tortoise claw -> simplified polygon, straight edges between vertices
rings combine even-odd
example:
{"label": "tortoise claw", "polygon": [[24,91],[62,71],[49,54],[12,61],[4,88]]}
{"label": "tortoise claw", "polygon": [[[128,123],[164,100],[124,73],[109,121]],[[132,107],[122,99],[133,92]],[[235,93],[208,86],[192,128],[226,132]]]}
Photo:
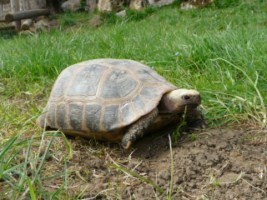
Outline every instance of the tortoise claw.
{"label": "tortoise claw", "polygon": [[132,143],[133,142],[129,141],[125,144],[121,143],[121,145],[125,150],[129,149],[132,145]]}

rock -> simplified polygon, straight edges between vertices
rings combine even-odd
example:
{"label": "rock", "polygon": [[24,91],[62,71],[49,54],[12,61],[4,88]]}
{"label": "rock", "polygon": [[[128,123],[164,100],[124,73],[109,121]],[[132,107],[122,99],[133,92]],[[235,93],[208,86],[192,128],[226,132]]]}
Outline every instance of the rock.
{"label": "rock", "polygon": [[181,5],[181,9],[184,10],[186,10],[195,9],[196,7],[188,2],[183,2]]}
{"label": "rock", "polygon": [[207,158],[208,162],[207,161],[208,166],[214,166],[218,164],[221,160],[221,158],[219,156],[216,152],[212,152],[211,154],[210,152]]}
{"label": "rock", "polygon": [[121,11],[115,14],[117,15],[115,16],[124,17],[127,15],[126,10],[123,10]]}
{"label": "rock", "polygon": [[159,174],[159,178],[165,180],[166,181],[170,180],[171,176],[170,172],[168,171],[161,171]]}
{"label": "rock", "polygon": [[107,12],[112,11],[111,0],[99,0],[98,5],[98,9],[99,11],[104,12],[109,11]]}
{"label": "rock", "polygon": [[148,0],[149,5],[153,5],[154,6],[159,7],[171,4],[175,1],[173,0]]}
{"label": "rock", "polygon": [[[36,33],[41,32],[49,31],[51,28],[59,26],[59,21],[56,19],[49,19],[49,18],[45,16],[41,16],[33,20],[29,19],[27,19],[31,21],[30,22],[26,24],[26,28],[24,23],[24,25],[25,26],[21,28],[20,34],[23,35],[32,35]],[[25,95],[27,93],[26,91]],[[0,88],[1,90],[1,86]]]}
{"label": "rock", "polygon": [[40,18],[35,24],[34,22],[34,26],[35,32],[40,32],[49,30],[50,26],[49,21],[47,18],[43,17],[44,18]]}
{"label": "rock", "polygon": [[186,175],[190,177],[196,174],[194,168],[192,167],[187,167],[185,173]]}
{"label": "rock", "polygon": [[204,7],[213,2],[213,0],[188,0],[184,1],[181,5],[181,9],[186,10],[193,9],[199,7]]}
{"label": "rock", "polygon": [[159,7],[163,6],[168,5],[174,2],[174,0],[131,0],[130,3],[129,7],[132,9],[139,10],[143,8],[148,5],[155,6],[155,7]]}
{"label": "rock", "polygon": [[85,10],[89,11],[90,12],[95,11],[93,10],[97,9],[97,0],[86,0],[86,6]]}
{"label": "rock", "polygon": [[33,20],[31,19],[27,19],[23,21],[21,27],[21,29],[25,31],[25,30],[29,30],[33,23]]}
{"label": "rock", "polygon": [[187,184],[191,189],[193,189],[197,187],[197,186],[195,181],[192,181]]}
{"label": "rock", "polygon": [[222,142],[215,147],[220,150],[221,150],[225,149],[228,145],[227,142]]}
{"label": "rock", "polygon": [[136,10],[140,10],[145,6],[147,5],[147,2],[144,0],[131,0],[129,7],[132,9]]}
{"label": "rock", "polygon": [[123,10],[124,6],[125,0],[99,0],[98,3],[98,10],[102,12],[119,11]]}
{"label": "rock", "polygon": [[216,146],[216,140],[214,139],[215,140],[211,139],[207,141],[206,144],[207,146],[211,148],[215,148]]}
{"label": "rock", "polygon": [[63,11],[69,11],[73,12],[77,11],[80,7],[80,0],[69,0],[61,4],[61,7]]}
{"label": "rock", "polygon": [[[158,7],[166,5],[168,5],[174,2],[174,0],[99,0],[97,6],[99,11],[104,12],[116,11],[120,11],[124,9],[124,8],[128,6],[130,9],[139,10],[140,10],[145,7],[145,6],[150,5]],[[89,0],[86,1],[88,1],[87,4],[88,5]],[[96,0],[92,0],[94,1]]]}

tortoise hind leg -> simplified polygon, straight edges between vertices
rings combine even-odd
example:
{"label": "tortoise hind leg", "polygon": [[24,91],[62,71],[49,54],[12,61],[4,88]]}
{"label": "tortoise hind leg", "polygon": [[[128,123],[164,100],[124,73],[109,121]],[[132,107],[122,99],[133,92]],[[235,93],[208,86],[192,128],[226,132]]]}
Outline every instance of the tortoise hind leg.
{"label": "tortoise hind leg", "polygon": [[126,132],[121,141],[121,144],[124,149],[129,149],[133,142],[134,142],[138,139],[142,137],[143,137],[145,131],[152,123],[156,118],[158,115],[158,110],[157,108],[153,110],[148,114],[144,116],[137,121],[132,125],[129,128]]}

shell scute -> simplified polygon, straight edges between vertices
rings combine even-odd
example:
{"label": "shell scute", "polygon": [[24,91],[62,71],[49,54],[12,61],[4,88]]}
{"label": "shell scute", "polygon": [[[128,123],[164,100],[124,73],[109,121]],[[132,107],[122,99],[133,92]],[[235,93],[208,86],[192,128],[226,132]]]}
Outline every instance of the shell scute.
{"label": "shell scute", "polygon": [[85,106],[85,121],[87,129],[92,132],[100,132],[101,128],[100,129],[100,124],[101,112],[102,106],[98,104],[90,104]]}
{"label": "shell scute", "polygon": [[134,108],[136,111],[137,112],[139,112],[145,108],[145,104],[140,95],[139,95],[135,97],[134,97],[132,101]]}
{"label": "shell scute", "polygon": [[161,95],[161,91],[159,89],[152,86],[147,87],[142,88],[141,92],[140,90],[140,96],[146,101],[151,100],[149,101],[154,101],[152,100],[157,99],[158,96]]}
{"label": "shell scute", "polygon": [[120,109],[119,107],[119,112],[121,116],[122,124],[127,125],[131,123],[133,118],[135,118],[135,114],[133,110],[132,109],[131,103],[129,102],[124,103],[126,104],[121,105]]}
{"label": "shell scute", "polygon": [[47,106],[47,111],[46,118],[47,122],[46,120],[47,125],[51,126],[52,127],[56,127],[55,120],[56,122],[56,116],[55,118],[56,112],[56,105],[54,104],[49,104],[51,105]]}
{"label": "shell scute", "polygon": [[87,67],[82,68],[75,76],[69,87],[67,92],[67,96],[95,96],[98,88],[99,82],[103,73],[108,67],[102,65],[96,64],[94,64]]}
{"label": "shell scute", "polygon": [[56,81],[53,87],[53,89],[51,93],[51,97],[59,97],[63,96],[69,82],[65,80],[70,80],[72,76],[72,74],[69,70],[65,70],[64,72],[60,74],[60,75]]}
{"label": "shell scute", "polygon": [[101,88],[101,92],[100,96],[104,98],[118,98],[125,97],[131,93],[136,87],[137,85],[137,81],[136,81],[131,77],[129,73],[128,74],[125,70],[115,69],[111,71],[111,73],[107,76],[102,89]]}
{"label": "shell scute", "polygon": [[116,128],[117,126],[118,128],[119,119],[119,115],[118,110],[119,106],[117,105],[109,105],[111,106],[107,106],[104,111],[103,117],[103,121],[104,129],[105,127],[106,131],[110,131]]}
{"label": "shell scute", "polygon": [[56,112],[56,121],[58,128],[58,129],[63,130],[61,129],[66,129],[68,128],[67,117],[67,109],[66,105],[61,103],[62,104],[57,105]]}
{"label": "shell scute", "polygon": [[83,105],[81,104],[77,104],[71,103],[73,104],[69,104],[69,121],[71,126],[73,130],[82,130],[82,124],[83,120],[82,116],[83,110]]}

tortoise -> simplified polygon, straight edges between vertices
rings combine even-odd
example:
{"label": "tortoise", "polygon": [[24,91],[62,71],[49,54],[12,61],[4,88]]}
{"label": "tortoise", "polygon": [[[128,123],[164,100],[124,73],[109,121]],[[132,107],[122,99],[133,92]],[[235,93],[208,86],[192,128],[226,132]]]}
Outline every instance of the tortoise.
{"label": "tortoise", "polygon": [[[125,59],[94,59],[78,63],[68,67],[62,71],[54,84],[47,104],[42,113],[37,120],[37,125],[47,130],[59,130],[67,135],[80,136],[87,138],[94,138],[98,140],[106,140],[114,142],[121,142],[122,147],[128,149],[139,138],[148,133],[160,130],[173,124],[178,124],[185,120],[189,122],[201,121],[202,116],[198,108],[201,102],[200,94],[197,90],[178,88],[169,82],[152,69],[145,65],[136,61]],[[202,122],[196,124],[202,127]]]}

